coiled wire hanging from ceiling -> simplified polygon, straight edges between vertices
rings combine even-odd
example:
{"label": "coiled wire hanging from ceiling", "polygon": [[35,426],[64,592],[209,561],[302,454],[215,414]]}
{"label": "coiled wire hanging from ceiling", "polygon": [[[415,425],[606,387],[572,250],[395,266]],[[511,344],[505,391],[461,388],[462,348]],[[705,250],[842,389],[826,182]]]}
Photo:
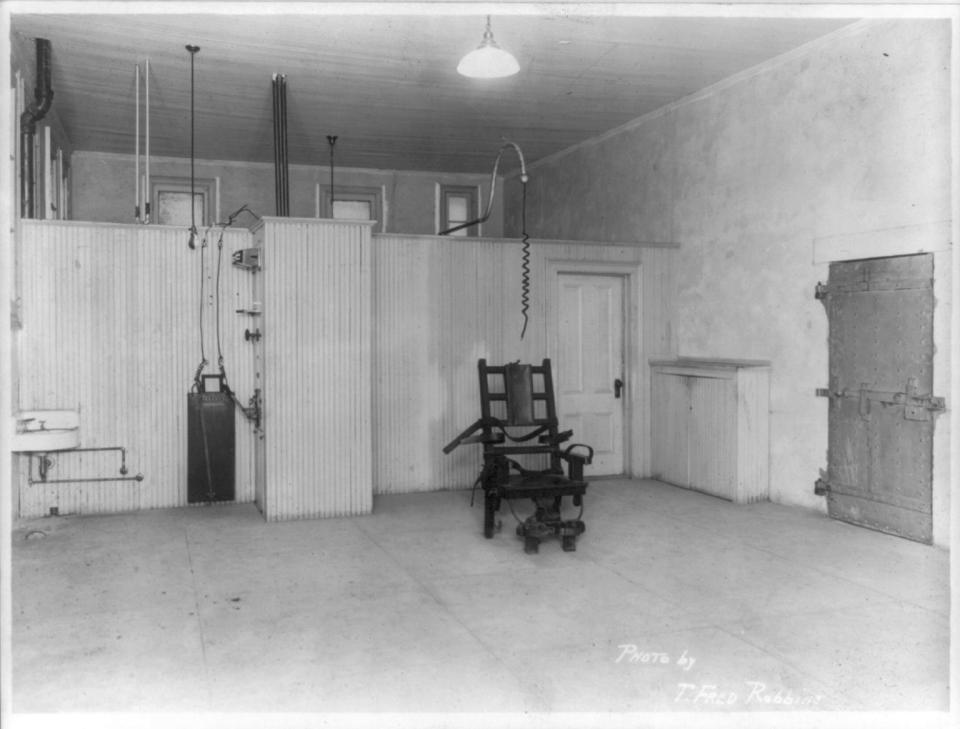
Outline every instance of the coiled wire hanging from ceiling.
{"label": "coiled wire hanging from ceiling", "polygon": [[521,233],[522,237],[521,268],[521,311],[524,320],[520,336],[523,340],[529,321],[530,287],[530,248],[529,235],[526,228],[526,198],[528,177],[522,152],[520,148],[516,143],[507,141],[503,144],[498,152],[491,175],[490,192],[486,208],[483,214],[477,218],[441,231],[439,235],[448,235],[457,231],[485,222],[490,216],[495,195],[497,175],[500,162],[505,151],[510,148],[514,149],[519,158],[521,169],[520,177],[522,186],[521,211]]}

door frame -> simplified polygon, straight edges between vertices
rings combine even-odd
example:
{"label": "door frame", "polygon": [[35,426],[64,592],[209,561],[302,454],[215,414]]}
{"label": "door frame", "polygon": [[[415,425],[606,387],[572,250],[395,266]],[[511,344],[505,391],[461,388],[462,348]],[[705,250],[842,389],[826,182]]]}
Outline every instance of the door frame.
{"label": "door frame", "polygon": [[649,409],[647,401],[649,392],[649,369],[642,366],[642,341],[640,336],[642,264],[638,262],[620,262],[585,260],[549,259],[545,260],[546,272],[545,321],[547,325],[546,350],[557,367],[561,366],[559,359],[559,312],[560,284],[562,275],[604,276],[621,278],[623,282],[622,342],[624,362],[623,443],[624,477],[634,477],[647,472],[650,457],[649,438]]}

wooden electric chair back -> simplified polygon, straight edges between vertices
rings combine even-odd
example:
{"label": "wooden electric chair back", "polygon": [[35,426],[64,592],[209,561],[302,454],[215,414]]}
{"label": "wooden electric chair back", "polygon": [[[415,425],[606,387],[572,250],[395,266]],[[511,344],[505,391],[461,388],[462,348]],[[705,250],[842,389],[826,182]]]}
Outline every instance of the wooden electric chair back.
{"label": "wooden electric chair back", "polygon": [[514,363],[497,366],[488,365],[484,358],[478,362],[484,452],[487,457],[543,454],[549,458],[549,472],[562,473],[560,444],[564,438],[559,431],[550,360],[545,358],[540,365]]}

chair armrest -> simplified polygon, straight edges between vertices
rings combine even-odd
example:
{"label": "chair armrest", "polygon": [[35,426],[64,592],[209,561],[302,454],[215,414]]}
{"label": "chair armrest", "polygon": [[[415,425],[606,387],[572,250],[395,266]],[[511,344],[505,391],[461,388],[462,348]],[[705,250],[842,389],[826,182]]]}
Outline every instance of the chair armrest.
{"label": "chair armrest", "polygon": [[476,421],[470,426],[462,432],[446,445],[442,449],[444,454],[449,454],[468,438],[470,436],[484,426],[484,421],[481,419]]}
{"label": "chair armrest", "polygon": [[[569,477],[574,480],[582,480],[583,476],[583,466],[591,463],[594,453],[593,448],[587,445],[574,443],[567,447],[560,456],[569,463]],[[578,447],[588,451],[586,454],[574,452]]]}

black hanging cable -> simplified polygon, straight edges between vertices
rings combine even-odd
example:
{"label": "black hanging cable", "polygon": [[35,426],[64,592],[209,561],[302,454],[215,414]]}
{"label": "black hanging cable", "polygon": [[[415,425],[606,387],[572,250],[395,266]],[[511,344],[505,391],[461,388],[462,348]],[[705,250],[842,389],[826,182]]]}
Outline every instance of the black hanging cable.
{"label": "black hanging cable", "polygon": [[191,72],[190,89],[190,154],[191,176],[191,196],[190,200],[191,218],[191,224],[188,245],[191,250],[195,248],[195,240],[197,233],[195,217],[195,111],[194,107],[195,91],[195,81],[194,62],[196,53],[201,49],[197,46],[193,45],[185,45],[186,49],[190,54],[190,68]]}
{"label": "black hanging cable", "polygon": [[200,262],[200,291],[199,314],[199,324],[200,344],[201,360],[195,372],[194,379],[194,390],[201,393],[203,390],[201,379],[201,375],[208,362],[205,356],[204,337],[204,327],[203,323],[204,313],[204,275],[205,271],[204,258],[204,251],[206,247],[206,235],[201,243]]}
{"label": "black hanging cable", "polygon": [[330,178],[330,217],[333,218],[334,194],[334,146],[338,138],[336,135],[327,135],[327,139],[330,149],[330,160],[329,164]]}
{"label": "black hanging cable", "polygon": [[215,308],[216,314],[216,334],[218,357],[218,365],[220,374],[223,382],[226,383],[226,377],[221,339],[220,318],[220,285],[222,264],[223,242],[226,226],[222,226],[218,241],[217,269],[216,280],[216,304]]}
{"label": "black hanging cable", "polygon": [[526,198],[527,186],[525,178],[522,182],[522,198],[521,215],[522,237],[522,277],[521,286],[522,290],[521,301],[521,309],[524,320],[520,338],[523,339],[528,323],[528,316],[530,292],[530,248],[529,237],[526,227]]}

